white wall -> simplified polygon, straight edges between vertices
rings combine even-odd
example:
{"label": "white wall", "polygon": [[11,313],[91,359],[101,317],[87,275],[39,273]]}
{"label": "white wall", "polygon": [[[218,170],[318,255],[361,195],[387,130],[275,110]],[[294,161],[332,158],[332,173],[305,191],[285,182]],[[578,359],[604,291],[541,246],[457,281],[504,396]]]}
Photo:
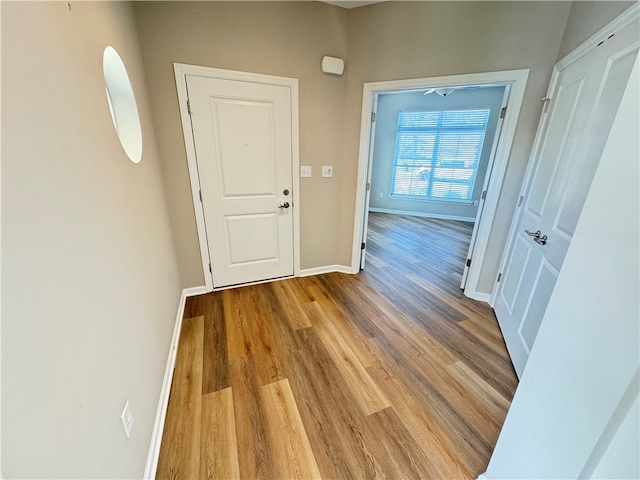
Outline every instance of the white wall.
{"label": "white wall", "polygon": [[[143,473],[180,292],[179,276],[165,201],[132,10],[128,2],[71,2],[71,10],[65,2],[2,2],[2,473],[7,478],[140,478]],[[117,48],[129,72],[141,116],[143,139],[142,162],[134,166],[122,150],[110,117],[103,80],[102,55],[107,44]],[[127,398],[130,402],[135,420],[132,439],[125,438],[119,416]]]}
{"label": "white wall", "polygon": [[[475,221],[478,207],[472,203],[480,200],[483,182],[487,168],[504,93],[504,87],[492,87],[472,90],[458,90],[444,98],[434,93],[425,96],[422,92],[415,92],[380,94],[378,98],[373,164],[372,168],[370,208],[406,211],[439,218],[445,217],[462,218]],[[491,109],[479,164],[478,173],[471,200],[467,202],[442,202],[390,196],[397,132],[398,116],[401,111],[425,111],[471,109],[485,109]]]}
{"label": "white wall", "polygon": [[[640,325],[640,149],[638,142],[640,77],[637,59],[564,263],[533,348],[487,470],[489,479],[514,478],[580,478],[596,475],[602,478],[614,478],[622,472],[630,472],[631,478],[639,478],[638,455],[638,428],[628,431],[628,425],[637,415],[638,382]],[[612,457],[625,464],[611,465],[608,460]],[[625,443],[615,440],[631,436]]]}

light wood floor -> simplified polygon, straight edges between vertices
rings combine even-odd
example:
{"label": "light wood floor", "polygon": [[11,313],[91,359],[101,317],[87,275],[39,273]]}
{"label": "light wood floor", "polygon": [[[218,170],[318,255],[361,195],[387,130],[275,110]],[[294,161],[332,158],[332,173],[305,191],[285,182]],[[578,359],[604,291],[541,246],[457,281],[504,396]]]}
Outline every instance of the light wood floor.
{"label": "light wood floor", "polygon": [[471,229],[468,224],[380,214],[371,214],[367,266],[359,275],[327,274],[223,291],[188,299],[157,472],[157,478],[369,479],[373,478],[422,479],[476,478],[486,467],[513,394],[517,381],[491,308],[464,297],[458,287]]}

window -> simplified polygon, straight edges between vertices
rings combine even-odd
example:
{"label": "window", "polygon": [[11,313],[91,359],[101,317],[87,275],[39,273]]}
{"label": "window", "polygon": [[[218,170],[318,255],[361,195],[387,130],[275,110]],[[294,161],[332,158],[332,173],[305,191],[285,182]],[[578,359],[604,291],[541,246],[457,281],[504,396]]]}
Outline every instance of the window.
{"label": "window", "polygon": [[419,112],[399,112],[391,194],[396,197],[405,197],[441,201],[471,201],[490,110],[486,109]]}

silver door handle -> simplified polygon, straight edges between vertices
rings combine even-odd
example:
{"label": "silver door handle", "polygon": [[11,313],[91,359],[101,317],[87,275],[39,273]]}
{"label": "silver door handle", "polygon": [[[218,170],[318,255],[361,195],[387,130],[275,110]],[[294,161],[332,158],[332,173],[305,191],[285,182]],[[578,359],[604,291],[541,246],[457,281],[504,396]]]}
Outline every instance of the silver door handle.
{"label": "silver door handle", "polygon": [[542,237],[538,236],[534,237],[534,241],[539,244],[542,245],[546,245],[548,237],[546,236],[548,235],[543,235]]}
{"label": "silver door handle", "polygon": [[541,231],[537,230],[536,232],[529,232],[531,231],[525,229],[525,233],[527,233],[527,235],[532,236],[535,242],[541,245],[546,245],[548,239],[547,235],[541,235]]}
{"label": "silver door handle", "polygon": [[290,206],[289,202],[285,202],[278,207],[280,208],[285,208],[285,209],[290,207]]}

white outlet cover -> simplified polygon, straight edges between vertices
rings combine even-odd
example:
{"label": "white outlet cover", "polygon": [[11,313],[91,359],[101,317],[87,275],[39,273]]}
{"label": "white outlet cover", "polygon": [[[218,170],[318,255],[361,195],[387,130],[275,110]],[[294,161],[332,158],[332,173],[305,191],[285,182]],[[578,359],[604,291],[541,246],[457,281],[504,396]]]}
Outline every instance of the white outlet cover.
{"label": "white outlet cover", "polygon": [[133,415],[127,399],[125,406],[121,415],[121,419],[125,433],[128,440],[130,438],[133,426],[134,420]]}
{"label": "white outlet cover", "polygon": [[333,176],[333,167],[330,165],[323,165],[322,168],[322,177],[328,178]]}
{"label": "white outlet cover", "polygon": [[312,177],[312,167],[310,166],[301,166],[300,169],[300,176],[304,178],[307,178]]}

